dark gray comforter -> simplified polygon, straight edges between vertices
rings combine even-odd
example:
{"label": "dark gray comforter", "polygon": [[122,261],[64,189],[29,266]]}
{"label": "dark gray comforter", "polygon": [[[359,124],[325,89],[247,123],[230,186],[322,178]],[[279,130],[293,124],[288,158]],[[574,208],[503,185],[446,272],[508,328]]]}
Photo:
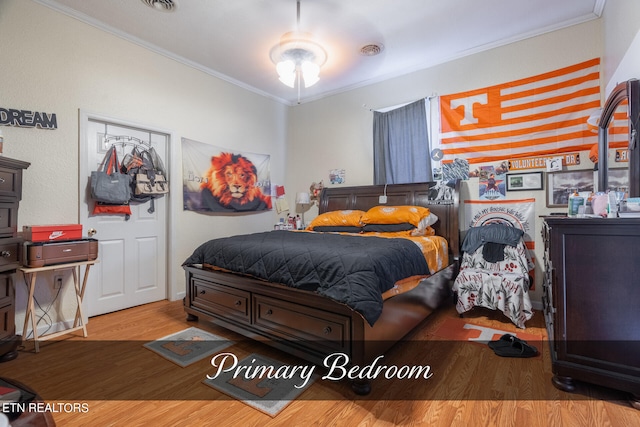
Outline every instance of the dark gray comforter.
{"label": "dark gray comforter", "polygon": [[347,305],[361,314],[372,326],[382,312],[382,293],[393,287],[396,281],[412,276],[430,274],[426,261],[416,244],[405,239],[354,236],[338,234],[283,231],[266,232],[215,239],[202,244],[182,265],[209,264],[231,271],[300,289],[312,291]]}

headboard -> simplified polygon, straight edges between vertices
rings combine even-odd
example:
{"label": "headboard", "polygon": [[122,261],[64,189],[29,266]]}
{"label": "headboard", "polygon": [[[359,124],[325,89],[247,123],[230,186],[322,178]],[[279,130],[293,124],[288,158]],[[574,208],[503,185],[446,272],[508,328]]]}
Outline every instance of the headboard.
{"label": "headboard", "polygon": [[433,226],[437,234],[448,239],[450,251],[454,261],[458,261],[460,256],[459,217],[459,199],[460,181],[456,180],[448,184],[437,182],[362,186],[344,187],[325,187],[320,196],[319,213],[338,210],[356,209],[365,211],[374,206],[380,205],[379,197],[386,194],[387,198],[387,205],[416,205],[428,207],[440,220]]}

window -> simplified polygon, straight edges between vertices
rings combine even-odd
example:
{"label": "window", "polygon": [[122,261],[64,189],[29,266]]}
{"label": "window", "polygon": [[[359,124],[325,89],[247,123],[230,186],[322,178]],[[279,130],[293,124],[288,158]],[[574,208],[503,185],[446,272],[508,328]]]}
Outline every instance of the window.
{"label": "window", "polygon": [[374,184],[391,184],[432,181],[431,163],[429,157],[429,145],[427,121],[427,102],[425,98],[407,105],[385,112],[374,111],[373,128],[374,158]]}

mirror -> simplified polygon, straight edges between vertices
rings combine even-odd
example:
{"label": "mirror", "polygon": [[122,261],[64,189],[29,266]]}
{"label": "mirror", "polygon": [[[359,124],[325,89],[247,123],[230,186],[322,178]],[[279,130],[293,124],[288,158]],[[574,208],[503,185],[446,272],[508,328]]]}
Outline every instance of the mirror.
{"label": "mirror", "polygon": [[640,197],[640,145],[637,132],[640,119],[640,81],[633,79],[617,85],[606,100],[599,124],[598,153],[598,191],[615,190],[627,190],[628,197]]}
{"label": "mirror", "polygon": [[625,98],[616,106],[606,129],[606,137],[608,149],[607,168],[607,187],[598,187],[598,191],[616,191],[623,194],[628,194],[629,190],[629,131],[628,108],[628,100]]}

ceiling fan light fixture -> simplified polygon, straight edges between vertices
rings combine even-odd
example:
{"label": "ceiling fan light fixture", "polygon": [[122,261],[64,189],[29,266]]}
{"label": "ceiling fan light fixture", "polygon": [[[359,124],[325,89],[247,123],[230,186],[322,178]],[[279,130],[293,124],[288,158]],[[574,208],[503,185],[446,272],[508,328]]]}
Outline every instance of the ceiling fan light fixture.
{"label": "ceiling fan light fixture", "polygon": [[[270,53],[270,57],[272,61],[276,66],[280,82],[294,89],[296,83],[304,79],[305,88],[311,87],[319,81],[319,77],[320,69],[327,59],[327,54],[323,47],[314,41],[311,34],[297,31],[285,33],[281,38],[279,43],[272,48]],[[299,25],[300,5],[300,0],[297,0],[298,20]]]}
{"label": "ceiling fan light fixture", "polygon": [[282,82],[286,85],[293,88],[295,85],[297,74],[300,74],[305,83],[305,87],[310,87],[319,81],[319,74],[321,66],[325,63],[327,58],[326,51],[318,44],[308,39],[309,34],[287,33],[281,38],[281,42],[272,48],[270,55],[272,62],[276,64],[276,70]]}

